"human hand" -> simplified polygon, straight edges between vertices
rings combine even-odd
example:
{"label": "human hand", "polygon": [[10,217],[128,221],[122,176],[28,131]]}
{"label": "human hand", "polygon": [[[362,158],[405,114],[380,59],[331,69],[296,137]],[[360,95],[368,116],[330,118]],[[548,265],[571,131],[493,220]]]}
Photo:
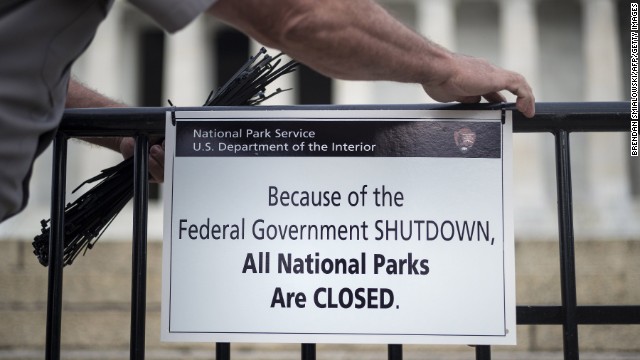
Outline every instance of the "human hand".
{"label": "human hand", "polygon": [[[148,165],[151,182],[162,183],[164,179],[164,166],[165,146],[165,142],[163,139],[161,144],[153,144],[149,150],[149,160]],[[126,158],[133,156],[135,145],[135,139],[130,137],[125,137],[120,139],[120,151],[125,159]]]}
{"label": "human hand", "polygon": [[522,75],[497,67],[482,59],[455,54],[454,53],[448,74],[444,79],[440,78],[428,83],[422,84],[427,94],[437,101],[444,102],[457,101],[463,103],[479,103],[482,98],[493,103],[506,101],[505,97],[498,92],[507,90],[517,96],[516,105],[517,109],[527,117],[532,118],[535,114],[535,100],[532,89]]}

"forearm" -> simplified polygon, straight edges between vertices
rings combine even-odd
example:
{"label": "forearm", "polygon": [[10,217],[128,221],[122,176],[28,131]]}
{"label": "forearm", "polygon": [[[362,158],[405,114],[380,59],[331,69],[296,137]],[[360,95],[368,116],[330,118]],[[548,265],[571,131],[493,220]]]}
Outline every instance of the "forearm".
{"label": "forearm", "polygon": [[[124,107],[126,105],[109,98],[89,88],[75,80],[71,79],[69,83],[65,107],[68,108],[90,108],[113,107]],[[115,151],[120,152],[120,144],[123,138],[117,137],[86,137],[81,139],[93,144],[105,147]]]}
{"label": "forearm", "polygon": [[112,107],[125,107],[126,105],[105,96],[73,79],[70,79],[65,106],[67,108],[89,108]]}
{"label": "forearm", "polygon": [[[449,75],[452,53],[422,37],[392,17],[380,6],[369,0],[310,0],[221,0],[211,8],[212,14],[232,24],[264,44],[280,49],[289,55],[328,76],[351,80],[384,80],[425,83],[443,80]],[[230,3],[242,1],[244,6]]]}
{"label": "forearm", "polygon": [[395,19],[372,0],[219,0],[210,9],[211,14],[229,23],[266,45],[277,48],[327,76],[350,80],[387,80],[401,82],[419,83],[430,97],[441,102],[457,101],[465,103],[477,103],[483,98],[491,102],[502,102],[506,99],[499,91],[507,90],[517,96],[516,107],[528,117],[535,115],[535,99],[531,87],[521,75],[498,67],[482,59],[457,55],[419,35]]}

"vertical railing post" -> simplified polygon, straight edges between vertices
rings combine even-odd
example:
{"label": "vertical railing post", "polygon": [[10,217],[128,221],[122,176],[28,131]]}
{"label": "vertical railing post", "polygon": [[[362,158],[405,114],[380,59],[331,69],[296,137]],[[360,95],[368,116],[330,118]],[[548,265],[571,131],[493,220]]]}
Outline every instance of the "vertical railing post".
{"label": "vertical railing post", "polygon": [[403,356],[403,349],[401,344],[389,344],[388,347],[388,360],[402,360]]}
{"label": "vertical railing post", "polygon": [[133,227],[132,262],[132,289],[131,314],[130,355],[130,359],[142,360],[145,356],[145,331],[146,309],[146,286],[147,264],[147,234],[148,200],[148,169],[149,141],[147,135],[136,135],[134,157]]}
{"label": "vertical railing post", "polygon": [[307,343],[303,343],[302,345],[301,343],[301,359],[304,360],[315,360],[316,358],[316,344]]}
{"label": "vertical railing post", "polygon": [[570,159],[569,134],[566,130],[558,130],[555,134],[558,214],[560,257],[561,292],[563,316],[563,344],[565,360],[579,360],[579,355],[577,316],[577,304],[575,270],[574,240],[572,206],[572,193]]}
{"label": "vertical railing post", "polygon": [[476,360],[491,360],[491,347],[487,345],[477,345],[475,348]]}
{"label": "vertical railing post", "polygon": [[45,359],[50,360],[60,360],[62,304],[64,241],[64,218],[66,183],[67,136],[59,131],[54,138],[53,155],[51,213],[50,233],[48,257],[48,291],[47,306],[46,351]]}
{"label": "vertical railing post", "polygon": [[230,360],[230,343],[226,342],[225,343],[221,342],[217,342],[219,343],[216,343],[216,360]]}

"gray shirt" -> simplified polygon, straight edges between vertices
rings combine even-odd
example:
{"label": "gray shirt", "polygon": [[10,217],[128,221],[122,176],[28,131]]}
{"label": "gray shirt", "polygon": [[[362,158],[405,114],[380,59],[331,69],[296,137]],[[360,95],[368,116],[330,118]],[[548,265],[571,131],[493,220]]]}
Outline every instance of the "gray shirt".
{"label": "gray shirt", "polygon": [[[28,184],[34,159],[48,146],[59,124],[64,108],[71,65],[91,42],[98,26],[106,16],[113,0],[8,0],[0,3],[0,85],[0,222],[17,213],[26,206],[28,195]],[[185,26],[199,14],[206,10],[215,0],[131,0],[134,4],[154,18],[168,31],[173,32]]]}

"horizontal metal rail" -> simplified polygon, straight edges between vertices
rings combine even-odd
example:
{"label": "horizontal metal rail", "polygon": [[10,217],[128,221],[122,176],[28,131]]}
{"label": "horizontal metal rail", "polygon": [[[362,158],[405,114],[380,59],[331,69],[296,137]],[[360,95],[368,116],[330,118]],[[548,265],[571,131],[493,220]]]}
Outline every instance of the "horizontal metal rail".
{"label": "horizontal metal rail", "polygon": [[[478,105],[446,104],[396,105],[337,105],[275,106],[243,107],[246,111],[259,110],[301,109],[320,110],[353,109],[361,110],[392,109],[416,110],[425,109],[459,110],[500,109],[514,110],[513,131],[517,133],[540,132],[552,133],[558,130],[564,130],[568,132],[590,132],[629,131],[630,107],[629,102],[592,102],[588,103],[537,103],[536,108],[536,115],[530,119],[517,112],[513,104],[498,105],[494,104]],[[71,109],[66,111],[60,129],[69,136],[131,136],[138,133],[144,133],[150,135],[164,135],[166,112],[173,110],[202,110],[202,108],[159,108],[111,108],[89,109]],[[216,106],[215,110],[225,110],[230,108]]]}
{"label": "horizontal metal rail", "polygon": [[[536,103],[536,116],[529,120],[516,111],[514,104],[489,104],[463,105],[457,104],[326,106],[275,106],[247,107],[242,110],[263,110],[300,109],[323,110],[349,109],[356,110],[397,109],[430,110],[501,109],[514,110],[513,131],[517,133],[552,133],[555,137],[559,224],[559,247],[561,266],[562,304],[557,306],[517,306],[517,325],[563,325],[564,355],[566,360],[579,360],[578,325],[595,325],[612,324],[619,325],[640,324],[640,306],[581,306],[577,304],[576,295],[571,183],[569,134],[575,132],[622,132],[630,130],[630,104],[625,102],[587,103]],[[62,270],[61,251],[63,242],[62,235],[66,162],[66,142],[68,137],[109,136],[136,136],[135,164],[136,170],[134,203],[135,207],[134,240],[133,248],[131,354],[131,359],[144,359],[146,259],[146,210],[147,196],[146,177],[148,136],[163,136],[167,112],[178,108],[121,108],[75,109],[66,111],[55,142],[54,153],[52,216],[49,280],[46,359],[60,359],[60,334],[62,290]],[[314,360],[316,356],[316,344],[301,344],[301,360]],[[217,343],[216,348],[216,359],[231,359],[230,343]],[[402,360],[402,345],[392,343],[388,348],[388,359]],[[491,348],[487,346],[476,346],[476,359],[491,359]],[[202,108],[179,108],[179,110],[202,110]],[[226,110],[230,108],[216,106],[215,110]]]}
{"label": "horizontal metal rail", "polygon": [[[623,325],[640,324],[640,306],[630,305],[622,305],[612,306],[604,305],[602,306],[577,306],[576,310],[576,322],[580,325]],[[518,324],[523,325],[561,325],[563,321],[563,310],[561,306],[517,306],[516,315]]]}

